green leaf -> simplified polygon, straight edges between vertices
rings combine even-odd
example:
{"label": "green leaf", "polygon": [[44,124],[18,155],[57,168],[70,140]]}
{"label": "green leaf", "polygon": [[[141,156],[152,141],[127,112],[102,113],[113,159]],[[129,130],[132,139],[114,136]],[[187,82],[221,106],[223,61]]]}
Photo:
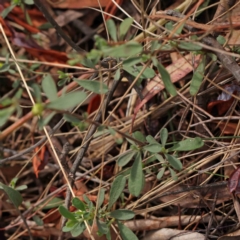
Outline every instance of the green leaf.
{"label": "green leaf", "polygon": [[169,168],[170,173],[173,180],[175,181],[179,180],[178,179],[176,172],[171,168]]}
{"label": "green leaf", "polygon": [[119,38],[120,40],[124,40],[124,38],[132,23],[133,23],[133,19],[131,18],[126,18],[125,21],[124,19],[120,25],[119,30],[119,36],[120,34]]}
{"label": "green leaf", "polygon": [[48,104],[47,103],[47,108],[50,108],[58,110],[66,110],[72,108],[76,106],[82,102],[84,101],[87,96],[88,95],[84,92],[76,91],[77,92],[72,92],[62,96],[57,99],[53,101]]}
{"label": "green leaf", "polygon": [[42,204],[40,208],[44,210],[46,210],[58,207],[64,203],[64,200],[60,198],[56,197],[55,197],[49,201],[48,200],[46,205],[45,202]]}
{"label": "green leaf", "polygon": [[160,171],[159,171],[157,175],[157,178],[159,181],[162,177],[164,173],[166,168],[164,167],[162,167]]}
{"label": "green leaf", "polygon": [[126,183],[126,178],[122,175],[120,175],[116,177],[113,182],[110,190],[110,194],[108,208],[109,210],[117,200],[121,194],[124,188]]}
{"label": "green leaf", "polygon": [[111,19],[110,19],[106,21],[107,31],[108,29],[109,34],[114,41],[117,42],[117,33],[116,26],[113,20]]}
{"label": "green leaf", "polygon": [[86,209],[86,205],[78,198],[76,197],[72,199],[72,202],[73,206],[82,211],[85,211]]}
{"label": "green leaf", "polygon": [[49,123],[56,113],[57,112],[52,111],[54,112],[52,112],[44,118],[42,117],[41,116],[38,120],[38,124],[39,128],[40,129],[42,130],[44,126],[45,126]]}
{"label": "green leaf", "polygon": [[151,144],[159,144],[156,140],[155,138],[150,135],[149,134],[146,138],[147,142]]}
{"label": "green leaf", "polygon": [[142,57],[140,56],[136,57],[129,58],[123,61],[123,66],[127,66],[130,67],[142,62]]}
{"label": "green leaf", "polygon": [[19,192],[12,188],[2,183],[0,183],[0,189],[3,189],[4,191],[7,195],[9,199],[14,205],[17,209],[21,204],[23,199],[22,198],[21,194]]}
{"label": "green leaf", "polygon": [[117,162],[120,167],[122,167],[129,163],[129,162],[134,156],[137,152],[135,151],[131,151],[127,152],[123,154],[118,158]]}
{"label": "green leaf", "polygon": [[50,30],[48,29],[53,28],[52,24],[48,22],[47,22],[45,23],[44,23],[37,28],[40,30]]}
{"label": "green leaf", "polygon": [[196,13],[195,11],[195,17],[197,17],[203,12],[204,12],[209,4],[210,0],[206,0],[204,1],[203,2],[198,8]]}
{"label": "green leaf", "polygon": [[[165,24],[165,28],[172,32],[172,30],[176,27],[172,24],[175,24],[171,21],[170,21]],[[177,34],[181,34],[184,24],[183,22],[177,29],[174,34],[176,37]]]}
{"label": "green leaf", "polygon": [[160,64],[156,58],[152,58],[153,63],[157,68],[160,74],[161,74],[161,78],[167,91],[173,96],[176,96],[177,94],[176,88],[175,87],[171,81],[171,78],[168,72],[162,65],[163,64]]}
{"label": "green leaf", "polygon": [[16,182],[17,184],[18,178],[16,177],[14,177],[10,182],[9,186],[12,188],[15,188],[16,186]]}
{"label": "green leaf", "polygon": [[84,222],[78,222],[74,228],[70,231],[72,236],[72,237],[76,237],[80,235],[86,228],[86,227]]}
{"label": "green leaf", "polygon": [[40,117],[42,118],[39,118],[39,128],[42,129],[43,129],[43,127],[47,125],[49,123],[56,113],[57,112],[52,111],[54,112],[49,113],[49,115],[48,115],[44,118]]}
{"label": "green leaf", "polygon": [[64,114],[63,116],[64,120],[69,122],[73,124],[79,123],[81,121],[79,119],[74,116],[73,116],[69,114]]}
{"label": "green leaf", "polygon": [[0,69],[0,73],[2,73],[8,71],[10,69],[10,65],[8,62],[6,65],[6,63],[2,65],[0,65],[1,66]]}
{"label": "green leaf", "polygon": [[107,234],[109,232],[109,228],[107,224],[105,222],[101,221],[98,219],[96,219],[97,224],[99,232],[103,234]]}
{"label": "green leaf", "polygon": [[104,201],[105,195],[105,189],[103,188],[101,188],[100,191],[97,203],[97,209],[100,208]]}
{"label": "green leaf", "polygon": [[87,204],[90,211],[92,210],[94,206],[93,205],[93,204],[87,196],[87,195],[84,194],[83,197],[84,200]]}
{"label": "green leaf", "polygon": [[164,154],[166,158],[172,167],[176,169],[176,170],[180,170],[182,169],[182,165],[181,161],[172,155],[166,154]]}
{"label": "green leaf", "polygon": [[143,147],[144,150],[152,153],[156,153],[161,152],[162,148],[162,146],[158,143],[152,143]]}
{"label": "green leaf", "polygon": [[50,102],[56,100],[58,98],[57,94],[57,90],[56,85],[51,75],[49,74],[45,75],[45,76],[42,81],[42,88],[47,97],[50,101]]}
{"label": "green leaf", "polygon": [[160,161],[161,163],[165,163],[164,159],[163,159],[162,155],[158,154],[155,154],[156,159]]}
{"label": "green leaf", "polygon": [[190,86],[190,94],[193,96],[197,94],[199,90],[202,83],[202,82],[204,75],[206,61],[206,57],[204,55],[196,70],[194,71]]}
{"label": "green leaf", "polygon": [[224,45],[226,41],[226,38],[224,36],[220,35],[215,39],[220,43],[218,44]]}
{"label": "green leaf", "polygon": [[95,66],[95,65],[91,59],[85,56],[82,56],[78,59],[81,64],[85,66],[90,68],[94,68]]}
{"label": "green leaf", "polygon": [[28,188],[27,185],[21,185],[19,186],[18,186],[14,189],[18,191],[26,190]]}
{"label": "green leaf", "polygon": [[33,217],[34,222],[39,226],[43,226],[44,224],[43,220],[39,217],[39,216],[35,215]]}
{"label": "green leaf", "polygon": [[32,0],[24,0],[24,3],[29,5],[33,5],[34,3],[34,1]]}
{"label": "green leaf", "polygon": [[104,55],[104,56],[118,58],[123,57],[127,57],[136,55],[141,53],[142,51],[142,45],[137,42],[132,41],[118,46],[112,47],[105,49],[102,50]]}
{"label": "green leaf", "polygon": [[68,232],[75,228],[77,226],[78,222],[77,220],[68,220],[66,224],[62,229],[63,232]]}
{"label": "green leaf", "polygon": [[15,4],[11,4],[10,6],[4,9],[3,10],[0,15],[3,19],[17,6]]}
{"label": "green leaf", "polygon": [[119,80],[121,76],[121,72],[120,68],[118,68],[115,73],[114,78],[115,81],[118,81]]}
{"label": "green leaf", "polygon": [[204,143],[200,137],[195,137],[197,138],[189,138],[185,140],[179,142],[169,149],[167,150],[170,151],[189,151],[194,150],[200,148],[204,145]]}
{"label": "green leaf", "polygon": [[133,211],[129,210],[121,209],[117,209],[119,210],[115,210],[110,213],[110,216],[113,218],[120,220],[127,220],[132,219],[135,215],[135,213]]}
{"label": "green leaf", "polygon": [[33,90],[34,95],[36,99],[37,104],[38,103],[41,103],[41,93],[40,86],[37,84],[33,83],[31,86]]}
{"label": "green leaf", "polygon": [[138,196],[139,196],[142,190],[144,185],[143,178],[142,160],[141,155],[139,152],[136,157],[132,167],[131,168],[129,180],[128,185],[129,190],[131,194],[137,197]]}
{"label": "green leaf", "polygon": [[[136,77],[138,76],[142,69],[142,66],[139,66],[131,67],[127,65],[123,65],[123,69],[133,76]],[[156,75],[153,69],[148,67],[147,67],[142,74],[143,75],[140,75],[139,79],[143,79],[152,78]]]}
{"label": "green leaf", "polygon": [[88,90],[98,94],[104,94],[108,92],[108,87],[107,85],[103,83],[98,81],[82,80],[74,79],[74,81],[76,81],[79,85]]}
{"label": "green leaf", "polygon": [[93,65],[93,68],[95,68],[95,65],[99,63],[102,56],[102,52],[101,51],[96,49],[92,49],[89,53],[86,54],[88,55],[86,55],[89,60],[90,58]]}
{"label": "green leaf", "polygon": [[128,228],[125,225],[118,221],[117,224],[118,222],[118,226],[120,233],[120,234],[123,240],[138,240],[137,236]]}
{"label": "green leaf", "polygon": [[9,119],[9,118],[15,110],[14,106],[11,106],[11,107],[0,110],[0,127],[2,127]]}
{"label": "green leaf", "polygon": [[189,42],[181,41],[177,46],[182,49],[190,51],[198,51],[202,49],[202,46],[195,44],[197,43]]}
{"label": "green leaf", "polygon": [[160,48],[161,46],[161,44],[156,40],[155,40],[151,42],[151,52],[152,52]]}
{"label": "green leaf", "polygon": [[146,137],[141,133],[143,132],[137,131],[132,134],[133,138],[134,138],[139,141],[141,142],[145,142]]}
{"label": "green leaf", "polygon": [[167,141],[168,135],[168,130],[165,128],[163,128],[160,133],[160,136],[161,142],[163,146],[164,148],[165,146]]}
{"label": "green leaf", "polygon": [[64,217],[71,220],[76,220],[75,215],[68,210],[63,206],[59,206],[58,211],[59,209],[60,214]]}

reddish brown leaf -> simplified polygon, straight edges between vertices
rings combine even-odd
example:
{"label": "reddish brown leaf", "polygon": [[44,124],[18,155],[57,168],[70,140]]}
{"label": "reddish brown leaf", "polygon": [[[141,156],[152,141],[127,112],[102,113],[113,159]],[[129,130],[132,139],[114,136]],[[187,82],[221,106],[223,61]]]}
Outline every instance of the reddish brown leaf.
{"label": "reddish brown leaf", "polygon": [[231,99],[227,101],[217,100],[209,103],[207,107],[207,111],[210,113],[213,113],[214,106],[217,110],[218,116],[220,116],[224,115],[231,106],[233,102],[234,98],[231,98]]}
{"label": "reddish brown leaf", "polygon": [[34,151],[37,154],[34,157],[32,163],[33,161],[33,169],[36,176],[38,179],[38,174],[40,170],[44,169],[44,168],[48,161],[49,156],[47,151],[46,150],[46,146],[44,145],[39,152],[40,147],[36,147]]}
{"label": "reddish brown leaf", "polygon": [[234,99],[232,96],[232,94],[238,94],[240,91],[240,87],[237,85],[231,84],[233,85],[227,85],[223,88],[229,93],[223,92],[218,96],[217,100],[209,103],[207,107],[207,111],[210,113],[213,113],[213,109],[216,108],[217,110],[218,115],[221,116],[225,114],[228,111],[232,104],[234,100]]}
{"label": "reddish brown leaf", "polygon": [[224,122],[213,121],[218,125],[218,127],[221,129],[222,133],[227,134],[227,135],[234,134],[236,130],[238,124],[236,123],[228,122],[227,124]]}
{"label": "reddish brown leaf", "polygon": [[90,114],[99,108],[101,101],[101,96],[99,95],[95,95],[97,96],[92,97],[88,105],[87,112],[89,114]]}
{"label": "reddish brown leaf", "polygon": [[231,175],[228,181],[228,186],[229,190],[231,193],[235,192],[235,194],[239,194],[240,192],[240,168],[237,168]]}
{"label": "reddish brown leaf", "polygon": [[[117,10],[117,6],[111,1],[110,0],[105,9],[105,13],[106,12],[110,14],[113,15],[115,14]],[[111,16],[109,15],[104,15],[105,20],[107,20],[111,18]],[[122,4],[123,0],[116,0],[117,4],[120,5]]]}

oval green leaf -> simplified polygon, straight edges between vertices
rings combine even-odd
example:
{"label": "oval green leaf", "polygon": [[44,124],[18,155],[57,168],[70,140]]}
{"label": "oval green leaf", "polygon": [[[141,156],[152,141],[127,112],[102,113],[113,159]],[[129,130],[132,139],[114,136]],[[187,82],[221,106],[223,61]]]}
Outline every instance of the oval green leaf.
{"label": "oval green leaf", "polygon": [[167,150],[170,151],[189,151],[194,150],[200,148],[204,145],[204,143],[200,137],[195,137],[197,138],[189,138],[185,140],[179,142],[169,149]]}
{"label": "oval green leaf", "polygon": [[98,195],[97,208],[101,207],[102,203],[103,204],[105,196],[105,189],[103,188],[101,188],[100,191],[99,195]]}
{"label": "oval green leaf", "polygon": [[62,96],[51,102],[45,107],[50,108],[58,110],[66,110],[75,107],[79,104],[84,101],[87,96],[88,95],[84,92],[76,91],[77,92],[72,92]]}
{"label": "oval green leaf", "polygon": [[83,88],[98,94],[104,94],[108,92],[108,88],[106,84],[103,83],[98,81],[82,80],[74,79],[74,81],[76,81],[79,85],[83,87]]}
{"label": "oval green leaf", "polygon": [[51,75],[50,74],[46,74],[42,81],[42,88],[47,97],[50,101],[50,102],[56,100],[58,98],[57,94],[57,90],[56,85]]}
{"label": "oval green leaf", "polygon": [[71,220],[75,221],[76,219],[73,213],[72,213],[63,206],[59,206],[58,211],[59,209],[60,214],[64,217]]}
{"label": "oval green leaf", "polygon": [[86,207],[85,204],[78,198],[76,197],[72,199],[72,202],[73,206],[82,211],[85,211]]}
{"label": "oval green leaf", "polygon": [[167,141],[168,135],[168,130],[165,128],[163,128],[160,133],[160,136],[161,142],[163,146],[164,148],[165,146]]}
{"label": "oval green leaf", "polygon": [[7,185],[0,183],[0,189],[3,189],[4,191],[7,195],[9,199],[14,205],[17,209],[21,204],[23,199],[22,198],[21,194],[19,192],[12,188],[7,186]]}
{"label": "oval green leaf", "polygon": [[107,224],[105,222],[101,221],[98,219],[96,219],[97,224],[98,228],[98,231],[103,234],[107,234],[109,232],[109,228]]}
{"label": "oval green leaf", "polygon": [[162,177],[165,171],[165,167],[161,168],[162,169],[158,172],[157,177],[157,178],[159,181]]}
{"label": "oval green leaf", "polygon": [[161,78],[167,91],[173,96],[176,96],[177,94],[177,93],[176,89],[171,80],[171,78],[168,72],[163,66],[164,65],[160,64],[156,58],[152,58],[153,63],[157,68],[160,74],[161,74]]}
{"label": "oval green leaf", "polygon": [[120,176],[117,176],[114,180],[110,190],[110,194],[108,208],[109,210],[117,200],[121,194],[124,188],[126,183],[126,178],[122,175],[118,175]]}
{"label": "oval green leaf", "polygon": [[117,58],[122,57],[127,57],[136,55],[141,53],[142,51],[142,45],[136,42],[132,41],[130,42],[128,42],[125,44],[113,47],[107,48],[102,50],[104,55],[104,56]]}
{"label": "oval green leaf", "polygon": [[182,169],[182,165],[181,161],[172,155],[166,154],[164,154],[167,160],[170,164],[171,166],[177,170],[181,170]]}
{"label": "oval green leaf", "polygon": [[142,190],[144,185],[143,177],[142,160],[141,155],[139,152],[136,157],[132,167],[131,168],[128,184],[128,187],[131,194],[137,197],[138,196],[139,196]]}
{"label": "oval green leaf", "polygon": [[147,142],[151,144],[158,144],[158,143],[155,138],[150,135],[149,134],[146,138]]}
{"label": "oval green leaf", "polygon": [[80,235],[86,228],[86,227],[84,222],[78,222],[74,228],[70,231],[72,236],[72,237],[76,237]]}
{"label": "oval green leaf", "polygon": [[108,32],[111,37],[113,41],[117,42],[117,33],[116,26],[113,20],[111,19],[110,19],[106,21],[106,25]]}
{"label": "oval green leaf", "polygon": [[129,210],[121,209],[117,209],[119,210],[115,210],[110,213],[110,216],[113,218],[120,220],[127,220],[132,219],[135,215],[135,213],[133,211]]}
{"label": "oval green leaf", "polygon": [[119,31],[119,36],[120,34],[119,38],[120,40],[124,40],[124,38],[132,23],[133,23],[133,19],[131,18],[127,18],[120,24]]}
{"label": "oval green leaf", "polygon": [[137,236],[128,228],[125,225],[118,221],[118,226],[120,233],[121,236],[123,240],[138,240]]}
{"label": "oval green leaf", "polygon": [[118,158],[117,162],[120,167],[122,167],[129,163],[129,161],[133,158],[136,153],[135,151],[131,151],[127,152],[123,154]]}
{"label": "oval green leaf", "polygon": [[136,131],[132,134],[133,138],[134,138],[139,141],[141,142],[145,142],[146,137],[144,136],[142,132],[138,131]]}
{"label": "oval green leaf", "polygon": [[152,143],[143,147],[144,150],[152,153],[156,153],[161,152],[162,148],[162,146],[158,143]]}
{"label": "oval green leaf", "polygon": [[179,180],[178,179],[176,172],[171,168],[169,168],[170,173],[173,180],[175,181]]}
{"label": "oval green leaf", "polygon": [[198,51],[202,49],[202,46],[195,44],[197,43],[189,42],[181,41],[178,45],[178,47],[185,50],[194,51]]}
{"label": "oval green leaf", "polygon": [[205,56],[203,56],[202,60],[199,64],[196,70],[194,71],[190,86],[190,90],[189,90],[191,95],[193,96],[197,94],[199,90],[202,83],[202,82],[204,75],[206,60]]}

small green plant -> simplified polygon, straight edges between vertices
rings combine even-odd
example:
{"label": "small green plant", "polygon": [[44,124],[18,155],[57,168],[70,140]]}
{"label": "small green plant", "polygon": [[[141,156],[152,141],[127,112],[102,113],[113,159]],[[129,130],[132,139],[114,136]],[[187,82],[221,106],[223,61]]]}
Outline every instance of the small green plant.
{"label": "small green plant", "polygon": [[[197,149],[205,145],[201,138],[198,137],[194,138],[190,138],[176,143],[171,147],[167,149],[166,144],[168,137],[168,132],[166,128],[163,128],[160,134],[161,143],[158,142],[150,135],[146,137],[140,132],[133,133],[133,137],[144,144],[142,146],[136,145],[136,143],[131,140],[127,139],[131,144],[130,148],[131,150],[123,154],[119,157],[117,161],[119,166],[123,167],[129,163],[133,158],[134,160],[130,173],[128,185],[130,193],[135,196],[139,196],[143,188],[144,184],[144,177],[142,163],[142,154],[147,153],[162,164],[162,166],[157,176],[160,180],[167,168],[171,174],[171,175],[174,180],[177,180],[177,176],[175,170],[180,171],[182,168],[182,163],[174,154],[170,154],[171,152],[184,151],[189,151]],[[147,144],[144,143],[147,142]]]}
{"label": "small green plant", "polygon": [[[69,212],[64,206],[59,206],[59,211],[61,215],[68,219],[66,224],[61,231],[65,232],[70,232],[73,237],[77,237],[87,228],[86,224],[92,226],[96,222],[99,236],[106,235],[107,239],[111,239],[111,226],[116,220],[121,236],[125,239],[138,239],[133,232],[122,224],[121,221],[132,219],[135,215],[133,211],[122,209],[115,210],[111,211],[112,207],[117,200],[121,194],[126,184],[126,180],[124,176],[120,175],[114,179],[110,192],[110,196],[108,205],[104,205],[104,198],[105,190],[101,188],[97,204],[97,206],[94,205],[92,201],[91,202],[85,194],[84,197],[84,202],[80,200],[76,197],[72,199],[72,205],[77,209],[73,212]],[[126,234],[132,238],[125,238]]]}

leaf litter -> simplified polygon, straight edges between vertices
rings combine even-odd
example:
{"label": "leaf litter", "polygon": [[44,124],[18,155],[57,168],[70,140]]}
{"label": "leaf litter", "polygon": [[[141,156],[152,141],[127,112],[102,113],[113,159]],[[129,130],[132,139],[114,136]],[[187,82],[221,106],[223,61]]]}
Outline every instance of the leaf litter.
{"label": "leaf litter", "polygon": [[[1,45],[1,72],[4,77],[0,91],[1,141],[0,150],[1,190],[6,193],[2,200],[2,231],[6,237],[10,238],[14,229],[22,240],[25,236],[18,229],[22,217],[12,210],[11,202],[28,222],[21,226],[26,230],[30,220],[42,225],[40,230],[29,225],[28,234],[52,239],[62,234],[60,226],[61,214],[72,221],[64,229],[70,229],[76,218],[76,205],[88,215],[98,205],[97,213],[111,211],[108,216],[117,219],[115,224],[123,239],[154,239],[164,229],[165,238],[187,239],[183,237],[216,239],[229,234],[229,226],[236,227],[240,211],[234,199],[239,192],[239,178],[238,161],[233,160],[233,156],[238,154],[239,121],[238,84],[234,81],[224,86],[219,81],[226,71],[236,77],[238,69],[225,64],[220,55],[230,61],[226,56],[238,56],[236,27],[239,12],[236,6],[227,20],[217,16],[219,20],[214,25],[208,23],[220,10],[208,0],[208,8],[200,9],[202,1],[183,2],[165,3],[161,6],[154,6],[143,1],[144,6],[138,6],[126,1],[79,1],[68,0],[58,3],[51,2],[47,3],[64,33],[75,43],[80,39],[78,46],[91,65],[82,65],[82,59],[75,56],[69,42],[58,39],[58,29],[49,23],[42,12],[34,5],[12,6],[10,0],[0,4],[2,13],[0,21],[14,51],[27,83],[25,88],[6,42]],[[209,33],[210,26],[213,32],[221,30],[224,42],[223,50],[199,41]],[[76,198],[68,210],[60,206],[68,198],[66,187],[68,182],[63,173],[73,177],[73,192]],[[92,235],[98,240],[97,228],[114,237],[112,230],[107,227],[105,215],[97,215],[97,223],[93,225]],[[43,109],[40,119],[32,115],[28,88]],[[83,222],[76,222],[77,228],[72,228],[72,235],[90,236]],[[89,142],[75,173],[74,168],[75,158],[84,146]],[[46,141],[43,125],[47,124],[50,135],[55,131],[50,141],[54,143],[55,155],[50,143]],[[76,12],[59,23],[58,16],[73,8]],[[8,166],[19,172],[13,178],[5,170]],[[117,81],[119,86],[108,101],[109,92]],[[177,8],[183,15],[184,21],[174,12],[164,11]],[[211,135],[198,131],[197,126],[206,127]],[[140,7],[155,23],[153,28]],[[71,147],[65,152],[63,145],[67,142]],[[102,17],[109,20],[105,26]],[[66,122],[60,121],[64,113]],[[68,63],[75,64],[75,71]],[[231,171],[227,170],[226,165],[231,165]],[[129,19],[121,13],[129,13]],[[207,89],[212,89],[208,93],[202,94]],[[208,219],[217,219],[219,224]],[[144,35],[138,25],[145,30]],[[192,16],[199,14],[197,20]],[[226,180],[229,176],[229,188]],[[37,213],[34,207],[40,207]],[[222,9],[222,14],[229,9]],[[51,230],[46,228],[51,223]],[[56,153],[61,164],[60,168]],[[16,224],[11,226],[13,219]],[[60,212],[56,213],[59,206]]]}

